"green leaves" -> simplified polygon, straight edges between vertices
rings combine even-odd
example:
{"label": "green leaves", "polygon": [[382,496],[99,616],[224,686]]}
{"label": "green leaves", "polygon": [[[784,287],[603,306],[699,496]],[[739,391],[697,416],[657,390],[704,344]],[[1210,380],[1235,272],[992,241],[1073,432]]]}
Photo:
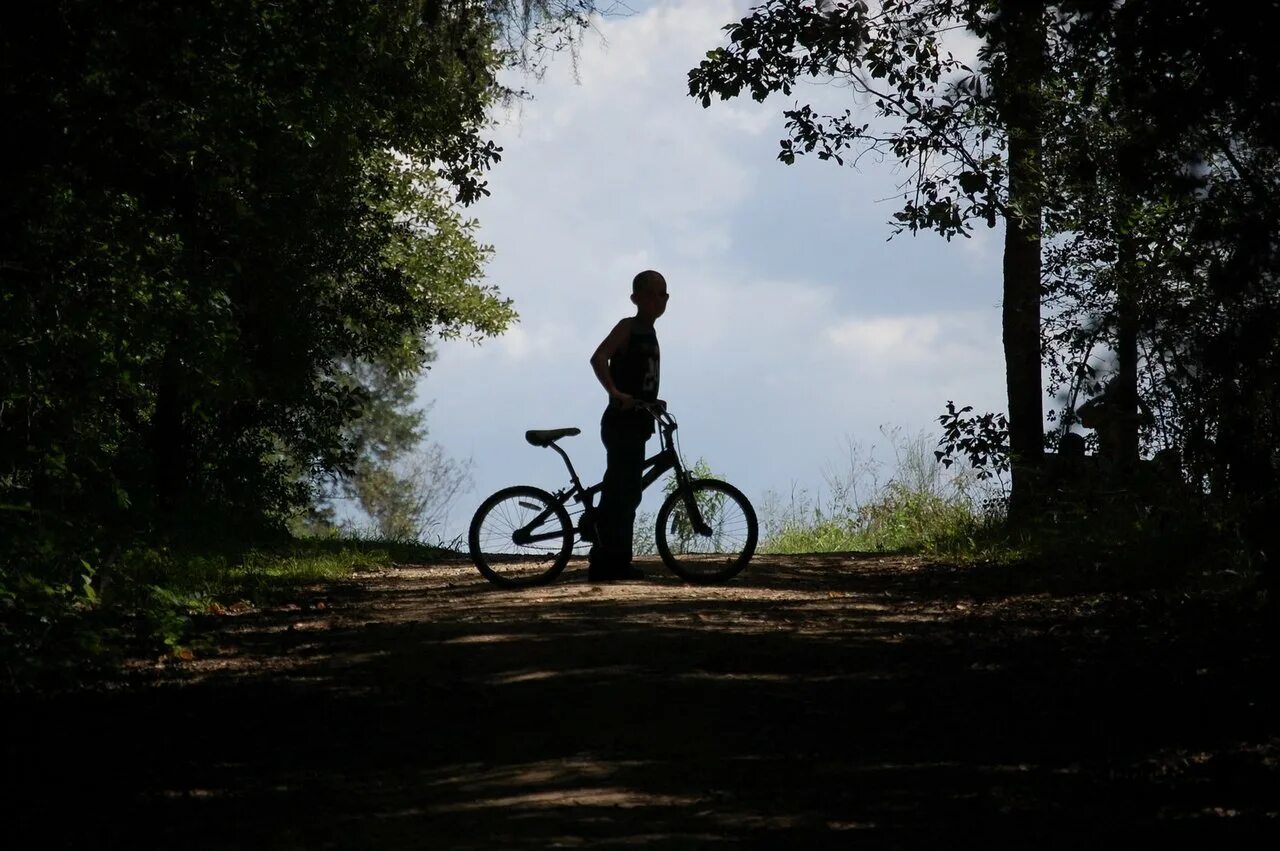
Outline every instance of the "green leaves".
{"label": "green leaves", "polygon": [[875,121],[855,121],[852,112],[823,116],[804,103],[782,113],[789,136],[780,142],[779,161],[793,165],[797,156],[812,153],[842,165],[868,151],[891,153],[915,176],[905,190],[903,211],[892,218],[899,230],[934,230],[947,237],[967,234],[970,218],[992,221],[1002,202],[1004,175],[1001,154],[1004,144],[995,112],[997,103],[972,70],[943,50],[938,33],[945,27],[979,28],[983,19],[975,4],[958,0],[921,0],[899,3],[886,2],[874,16],[864,2],[837,6],[828,11],[792,0],[771,0],[728,28],[729,45],[709,51],[703,61],[689,73],[689,92],[707,108],[715,95],[724,100],[748,91],[757,102],[776,92],[789,95],[801,79],[818,78],[838,80],[875,107]]}
{"label": "green leaves", "polygon": [[960,173],[957,177],[957,181],[962,191],[968,194],[973,194],[985,190],[989,185],[989,180],[987,175],[976,172],[966,171]]}
{"label": "green leaves", "polygon": [[1003,482],[1003,475],[1010,470],[1009,424],[1006,415],[988,412],[974,416],[970,405],[957,410],[953,402],[948,400],[945,413],[937,418],[943,432],[938,444],[941,448],[934,453],[936,460],[945,467],[950,467],[959,458],[965,459],[981,480],[994,478]]}
{"label": "green leaves", "polygon": [[89,604],[97,604],[99,600],[98,594],[92,583],[96,572],[95,568],[86,561],[81,559],[80,564],[84,572],[80,574],[80,594]]}
{"label": "green leaves", "polygon": [[0,108],[20,150],[0,164],[0,368],[0,504],[23,508],[0,511],[0,559],[49,559],[64,582],[82,556],[138,535],[255,535],[276,529],[311,500],[317,480],[350,466],[357,452],[353,427],[368,400],[341,379],[342,363],[380,363],[410,377],[427,362],[429,336],[481,338],[501,332],[516,316],[510,302],[481,280],[489,250],[461,206],[487,193],[483,174],[502,154],[486,134],[489,107],[506,92],[495,77],[519,39],[540,39],[557,26],[570,39],[588,2],[532,3],[527,19],[510,3],[261,2],[240,0],[186,7],[150,0],[130,4],[72,0],[32,7],[28,26],[0,28]]}

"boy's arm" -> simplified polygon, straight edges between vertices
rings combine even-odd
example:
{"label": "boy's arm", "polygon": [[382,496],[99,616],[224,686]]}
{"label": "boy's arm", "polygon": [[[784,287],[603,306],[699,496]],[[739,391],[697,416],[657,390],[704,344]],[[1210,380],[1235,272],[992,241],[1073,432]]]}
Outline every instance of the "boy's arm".
{"label": "boy's arm", "polygon": [[630,319],[623,319],[613,328],[591,356],[590,361],[597,378],[608,394],[611,400],[615,401],[625,409],[631,407],[634,403],[632,397],[621,391],[615,386],[609,371],[609,361],[628,341],[630,333]]}

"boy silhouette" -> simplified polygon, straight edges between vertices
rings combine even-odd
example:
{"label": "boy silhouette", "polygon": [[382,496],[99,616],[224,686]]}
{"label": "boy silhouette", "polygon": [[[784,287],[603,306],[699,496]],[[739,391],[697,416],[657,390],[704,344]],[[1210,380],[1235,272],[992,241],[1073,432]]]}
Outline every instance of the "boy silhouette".
{"label": "boy silhouette", "polygon": [[668,297],[666,280],[660,273],[647,269],[633,278],[631,300],[636,307],[636,315],[619,321],[589,358],[596,376],[610,398],[601,420],[601,438],[606,450],[606,467],[596,519],[596,538],[589,556],[588,580],[594,582],[644,577],[644,572],[632,565],[633,527],[636,510],[641,500],[645,444],[654,431],[654,419],[649,413],[636,407],[637,401],[662,404],[658,399],[661,354],[653,323],[665,312]]}

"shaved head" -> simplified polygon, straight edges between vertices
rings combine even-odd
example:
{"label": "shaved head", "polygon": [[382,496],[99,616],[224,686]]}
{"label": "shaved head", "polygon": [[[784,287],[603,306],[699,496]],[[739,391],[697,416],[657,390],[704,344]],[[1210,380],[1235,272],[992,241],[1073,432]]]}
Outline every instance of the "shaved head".
{"label": "shaved head", "polygon": [[633,279],[632,289],[634,294],[659,285],[665,285],[665,279],[659,272],[651,270],[639,272]]}

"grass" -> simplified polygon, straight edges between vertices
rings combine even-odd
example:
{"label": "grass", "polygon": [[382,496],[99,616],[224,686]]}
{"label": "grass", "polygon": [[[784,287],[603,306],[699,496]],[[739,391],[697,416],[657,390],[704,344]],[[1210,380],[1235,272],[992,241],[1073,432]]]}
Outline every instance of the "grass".
{"label": "grass", "polygon": [[303,586],[348,578],[360,572],[382,569],[398,563],[422,563],[458,557],[454,551],[413,541],[390,540],[358,536],[296,539],[284,543],[253,547],[235,553],[214,555],[169,553],[165,551],[147,550],[138,554],[134,564],[125,568],[134,583],[160,585],[198,605],[199,601],[220,602],[241,600],[264,605]]}
{"label": "grass", "polygon": [[1004,586],[1144,592],[1176,589],[1179,593],[1239,591],[1256,587],[1261,580],[1228,516],[1189,492],[1159,490],[1100,500],[1061,493],[1050,510],[1026,527],[1009,528],[1002,510],[1002,489],[965,471],[951,475],[935,462],[931,441],[923,434],[905,438],[899,430],[885,429],[894,456],[891,465],[851,444],[847,463],[837,472],[826,472],[826,488],[816,496],[796,490],[785,503],[774,494],[761,506],[762,553],[882,552],[937,555],[953,565],[980,569],[971,574],[976,583],[984,577]]}
{"label": "grass", "polygon": [[96,670],[106,671],[125,656],[162,654],[189,659],[195,639],[193,618],[234,608],[240,610],[285,602],[314,586],[405,563],[421,563],[459,558],[457,551],[418,542],[358,536],[296,539],[211,552],[139,545],[99,564],[82,562],[57,580],[7,565],[0,566],[0,689],[60,688],[79,683]]}
{"label": "grass", "polygon": [[781,521],[773,520],[761,548],[762,552],[778,554],[855,551],[931,553],[952,555],[975,554],[992,532],[992,521],[966,503],[946,500],[933,494],[908,491],[894,482],[880,498],[849,513],[831,516],[816,508],[809,517],[797,516],[794,511]]}
{"label": "grass", "polygon": [[882,429],[894,456],[889,477],[883,476],[888,465],[875,457],[875,448],[865,453],[857,444],[849,444],[846,464],[838,470],[828,469],[824,475],[826,488],[815,495],[803,490],[793,491],[785,505],[776,493],[768,495],[762,507],[762,552],[779,554],[857,551],[932,553],[958,557],[990,557],[994,551],[1002,518],[998,491],[991,483],[978,480],[970,470],[950,475],[934,460],[931,439],[923,433],[906,437],[900,430],[886,428]]}

